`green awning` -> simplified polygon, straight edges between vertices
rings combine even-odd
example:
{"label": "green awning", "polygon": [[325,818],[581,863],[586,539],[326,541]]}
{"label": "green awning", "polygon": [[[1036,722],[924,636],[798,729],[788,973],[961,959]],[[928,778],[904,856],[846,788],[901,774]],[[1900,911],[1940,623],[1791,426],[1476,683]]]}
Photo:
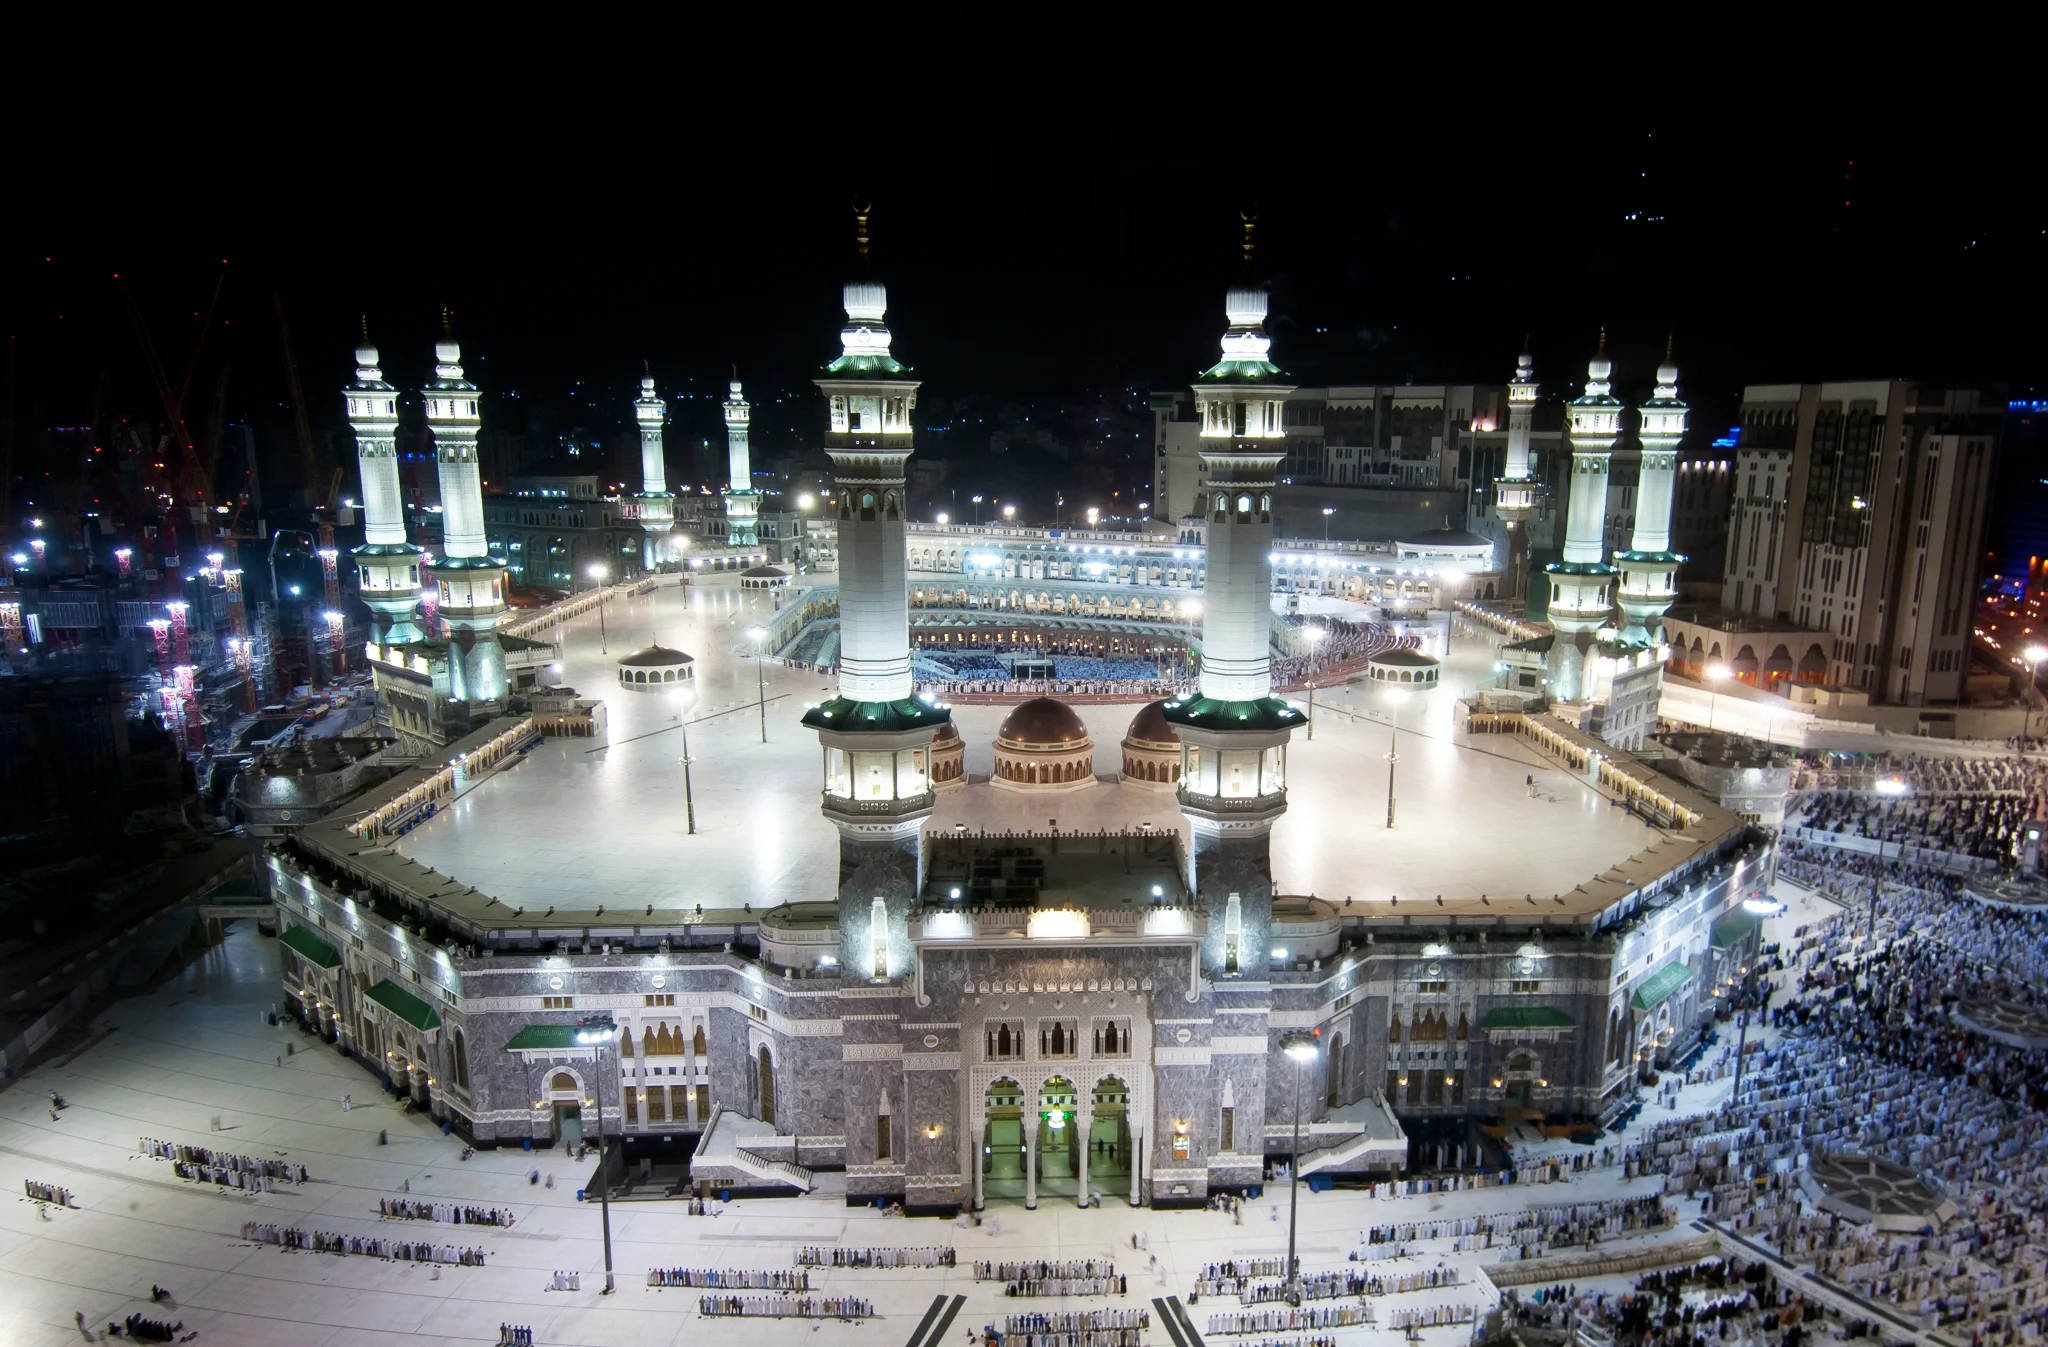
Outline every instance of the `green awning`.
{"label": "green awning", "polygon": [[436,1010],[424,1000],[387,979],[375,983],[364,995],[412,1027],[423,1031],[440,1028],[441,1020]]}
{"label": "green awning", "polygon": [[558,1050],[576,1047],[577,1026],[572,1025],[528,1025],[521,1029],[506,1045],[506,1051],[547,1050]]}
{"label": "green awning", "polygon": [[1653,974],[1639,982],[1631,998],[1631,1006],[1640,1011],[1651,1011],[1687,984],[1693,974],[1683,960],[1674,960]]}
{"label": "green awning", "polygon": [[1490,1010],[1481,1021],[1480,1028],[1484,1030],[1539,1029],[1562,1029],[1574,1027],[1572,1019],[1561,1009],[1549,1006],[1501,1006]]}
{"label": "green awning", "polygon": [[1762,917],[1741,907],[1737,907],[1716,921],[1711,928],[1711,946],[1717,950],[1731,949],[1740,943],[1761,924]]}
{"label": "green awning", "polygon": [[281,943],[290,948],[315,965],[324,969],[333,969],[341,964],[341,956],[333,946],[306,927],[293,926],[281,931],[279,938]]}

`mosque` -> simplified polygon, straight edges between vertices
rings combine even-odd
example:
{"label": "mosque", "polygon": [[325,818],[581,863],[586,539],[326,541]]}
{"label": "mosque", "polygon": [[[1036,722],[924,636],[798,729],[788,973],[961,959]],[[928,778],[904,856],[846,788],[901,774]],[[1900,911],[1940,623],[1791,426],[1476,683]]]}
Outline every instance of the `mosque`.
{"label": "mosque", "polygon": [[[1302,1118],[1306,1171],[1358,1176],[1474,1153],[1490,1128],[1595,1126],[1623,1110],[1641,1074],[1694,1041],[1757,938],[1742,900],[1762,863],[1758,836],[1733,812],[1644,766],[1570,706],[1599,658],[1632,660],[1670,558],[1653,528],[1621,562],[1627,630],[1610,629],[1614,568],[1571,549],[1550,576],[1562,710],[1473,704],[1474,727],[1514,733],[1604,788],[1655,832],[1650,848],[1558,895],[1461,894],[1366,904],[1276,892],[1270,836],[1289,808],[1289,753],[1305,714],[1272,688],[1273,496],[1289,382],[1269,358],[1266,293],[1250,271],[1227,293],[1220,357],[1192,386],[1202,431],[1203,638],[1196,684],[1134,711],[1112,775],[1094,775],[1091,732],[1073,708],[1049,697],[1022,701],[999,724],[988,778],[969,780],[951,708],[914,691],[905,489],[919,379],[893,352],[885,286],[869,269],[863,220],[857,276],[845,286],[841,352],[818,375],[836,478],[839,648],[835,694],[802,714],[819,747],[818,807],[837,837],[837,887],[823,893],[704,892],[680,879],[674,902],[570,893],[541,911],[421,871],[391,840],[460,787],[528,749],[537,731],[514,703],[523,648],[501,623],[503,570],[484,550],[474,461],[478,396],[447,337],[426,400],[443,476],[444,555],[428,564],[404,536],[391,453],[395,397],[367,343],[347,399],[358,434],[370,534],[355,560],[380,624],[372,645],[380,686],[428,688],[414,734],[426,760],[271,847],[287,999],[296,1015],[479,1146],[554,1145],[601,1125],[628,1138],[628,1153],[686,1159],[696,1185],[737,1194],[808,1191],[820,1170],[844,1170],[848,1202],[893,1201],[924,1214],[1048,1200],[1190,1206],[1259,1184]],[[658,644],[620,661],[621,696],[692,679],[690,656]],[[641,519],[652,536],[671,515],[659,492],[660,416],[650,380],[636,409],[651,458]],[[1590,463],[1611,448],[1618,403],[1573,420]],[[1383,658],[1372,678],[1434,684],[1426,659]],[[734,536],[745,536],[754,501],[725,502]],[[1604,397],[1605,356],[1595,359],[1589,397]],[[433,600],[432,636],[414,618],[423,597]],[[1522,499],[1512,456],[1501,498]]]}

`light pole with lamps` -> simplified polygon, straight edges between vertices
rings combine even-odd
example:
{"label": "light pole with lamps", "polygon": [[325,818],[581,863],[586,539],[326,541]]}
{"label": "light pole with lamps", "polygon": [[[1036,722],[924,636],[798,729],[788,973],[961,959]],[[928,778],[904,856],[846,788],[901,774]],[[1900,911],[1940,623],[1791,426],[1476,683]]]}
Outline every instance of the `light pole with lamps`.
{"label": "light pole with lamps", "polygon": [[1306,739],[1313,740],[1315,721],[1314,717],[1316,680],[1318,665],[1317,656],[1320,642],[1327,633],[1325,628],[1313,624],[1304,628],[1304,635],[1310,646],[1310,662],[1308,685],[1308,719]]}
{"label": "light pole with lamps", "polygon": [[1014,521],[1016,510],[1015,504],[1006,504],[1002,506],[1002,513],[1006,522]]}
{"label": "light pole with lamps", "polygon": [[690,769],[691,758],[689,750],[687,730],[687,692],[679,686],[677,696],[678,718],[682,740],[681,762],[685,788],[687,831],[690,836],[695,834],[694,807]]}
{"label": "light pole with lamps", "polygon": [[747,635],[754,641],[757,670],[757,697],[760,709],[760,724],[761,742],[766,744],[765,699],[765,685],[763,669],[765,655],[762,643],[767,633],[765,629],[758,626],[748,629]]}
{"label": "light pole with lamps", "polygon": [[1324,525],[1324,542],[1329,540],[1330,521],[1335,512],[1335,507],[1322,507],[1322,513]]}
{"label": "light pole with lamps", "polygon": [[1710,708],[1708,731],[1713,733],[1718,700],[1717,685],[1728,678],[1731,672],[1726,664],[1717,663],[1709,666],[1704,672],[1708,683],[1709,704]]}
{"label": "light pole with lamps", "polygon": [[1283,1038],[1283,1051],[1296,1065],[1292,1145],[1290,1156],[1290,1192],[1288,1246],[1285,1297],[1289,1305],[1299,1305],[1301,1298],[1296,1242],[1298,1199],[1298,1165],[1300,1149],[1302,1077],[1308,1064],[1318,1056],[1315,1038],[1307,1032],[1295,1031]]}
{"label": "light pole with lamps", "polygon": [[971,497],[971,501],[975,508],[974,513],[974,523],[977,528],[979,524],[979,511],[984,499],[982,495],[976,494]]}
{"label": "light pole with lamps", "polygon": [[[595,586],[604,582],[608,576],[608,568],[601,563],[590,565],[587,573]],[[602,598],[598,604],[600,619],[601,645],[601,653],[608,653],[608,638],[605,625],[604,603]]]}
{"label": "light pole with lamps", "polygon": [[611,1076],[616,1080],[620,1069],[617,1057],[617,1023],[607,1014],[580,1019],[576,1026],[575,1040],[579,1045],[593,1047],[597,1077],[598,1138],[600,1155],[599,1182],[605,1276],[604,1295],[612,1294],[615,1290],[608,1202],[610,1180],[604,1123],[603,1085],[607,1074],[602,1065],[602,1049],[607,1042],[614,1048],[615,1058]]}
{"label": "light pole with lamps", "polygon": [[[2039,666],[2044,659],[2048,659],[2048,646],[2038,645],[2028,646],[2021,654],[2029,673],[2029,696],[2039,698],[2038,680]],[[2033,707],[2030,701],[2025,707],[2020,749],[2020,755],[2025,758],[2027,741],[2030,736]]]}
{"label": "light pole with lamps", "polygon": [[1399,705],[1408,695],[1404,689],[1389,688],[1386,692],[1389,708],[1387,714],[1390,731],[1390,747],[1385,757],[1389,765],[1389,779],[1386,827],[1391,830],[1395,825],[1396,804],[1395,781],[1395,771],[1399,761],[1398,748],[1398,727],[1396,716]]}
{"label": "light pole with lamps", "polygon": [[[1873,871],[1869,915],[1869,931],[1871,942],[1875,945],[1877,913],[1885,851],[1892,830],[1891,821],[1887,818],[1880,832],[1877,864]],[[1908,788],[1905,782],[1896,776],[1876,782],[1875,788],[1880,795],[1889,798],[1896,798],[1907,793]]]}

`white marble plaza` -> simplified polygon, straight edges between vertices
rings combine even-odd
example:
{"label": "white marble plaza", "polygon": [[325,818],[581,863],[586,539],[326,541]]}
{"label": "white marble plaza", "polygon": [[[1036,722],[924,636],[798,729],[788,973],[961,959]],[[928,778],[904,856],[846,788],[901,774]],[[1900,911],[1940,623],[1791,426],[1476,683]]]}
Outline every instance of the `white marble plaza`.
{"label": "white marble plaza", "polygon": [[[611,1208],[618,1293],[601,1296],[599,1212],[574,1197],[588,1171],[557,1152],[484,1152],[470,1160],[423,1115],[403,1115],[363,1069],[297,1029],[261,1023],[278,987],[276,942],[238,922],[225,944],[152,993],[118,1004],[83,1028],[77,1042],[0,1091],[0,1189],[18,1195],[26,1178],[70,1187],[77,1206],[42,1219],[27,1200],[0,1202],[0,1343],[20,1347],[76,1342],[75,1311],[98,1328],[136,1312],[183,1323],[209,1345],[493,1344],[500,1322],[531,1325],[536,1344],[632,1344],[797,1342],[905,1343],[937,1293],[967,1297],[948,1341],[1018,1310],[1148,1306],[1153,1296],[1186,1296],[1200,1266],[1219,1259],[1285,1252],[1285,1187],[1246,1205],[1242,1226],[1223,1213],[1138,1211],[1117,1203],[1086,1212],[1051,1200],[1033,1212],[994,1200],[980,1229],[847,1209],[830,1174],[811,1197],[734,1203],[716,1217],[688,1217],[679,1203],[617,1203]],[[892,1272],[813,1269],[814,1288],[869,1297],[881,1318],[871,1323],[699,1319],[696,1291],[647,1289],[648,1267],[787,1268],[801,1245],[959,1245],[959,1268]],[[1341,1268],[1367,1225],[1655,1190],[1659,1178],[1623,1183],[1615,1170],[1596,1170],[1569,1183],[1381,1200],[1356,1192],[1300,1193],[1300,1245],[1306,1273]],[[364,1257],[285,1252],[240,1239],[248,1219],[347,1233],[441,1239],[486,1248],[487,1266],[431,1268]],[[974,1259],[1113,1257],[1131,1280],[1127,1297],[1007,1301],[996,1284],[975,1283],[967,1263]],[[143,1135],[305,1164],[313,1181],[272,1194],[232,1196],[173,1177],[169,1164],[135,1154]],[[409,1186],[410,1197],[513,1208],[513,1229],[379,1221],[376,1202]],[[1437,1240],[1411,1266],[1458,1262],[1471,1278],[1465,1287],[1375,1299],[1382,1321],[1400,1304],[1493,1303],[1496,1295],[1474,1273],[1498,1254],[1452,1254]],[[1382,1327],[1340,1330],[1340,1342],[1392,1346],[1401,1336]],[[1710,1108],[1727,1088],[1724,1082],[1686,1090],[1681,1111]],[[1469,1330],[1451,1326],[1422,1333],[1430,1347],[1462,1347]],[[555,1269],[581,1271],[581,1292],[547,1290]],[[1782,939],[1807,914],[1799,907],[1767,928],[1766,939]],[[1190,1309],[1197,1328],[1228,1305],[1206,1300]],[[150,1285],[168,1286],[177,1304],[151,1306]],[[53,1122],[45,1100],[52,1088],[70,1104]],[[552,1189],[527,1182],[534,1168],[556,1180]],[[1686,1209],[1674,1236],[1693,1235]],[[1155,1320],[1148,1343],[1169,1341]],[[1672,1114],[1647,1109],[1640,1126]]]}
{"label": "white marble plaza", "polygon": [[[517,768],[486,780],[400,843],[403,853],[515,906],[543,907],[581,894],[621,907],[698,902],[771,906],[786,900],[829,898],[837,881],[838,839],[817,808],[820,755],[815,736],[797,723],[805,703],[833,695],[830,677],[770,665],[760,671],[767,695],[767,744],[762,743],[755,660],[734,652],[771,600],[713,580],[612,603],[565,625],[562,680],[608,702],[611,734],[603,747],[575,739],[548,741]],[[1315,738],[1297,731],[1289,750],[1289,810],[1273,834],[1273,874],[1281,891],[1378,901],[1449,894],[1543,895],[1566,890],[1649,845],[1655,834],[1580,779],[1511,736],[1467,736],[1452,729],[1452,703],[1491,667],[1493,645],[1483,634],[1452,637],[1442,686],[1397,705],[1363,683],[1318,691]],[[1051,802],[976,790],[975,825],[1083,829],[1141,821],[1180,826],[1172,796],[1102,786]],[[695,691],[677,694],[623,694],[614,685],[616,657],[657,640],[697,657]],[[1135,704],[1076,706],[1095,742],[1097,773],[1114,775]],[[991,745],[1006,706],[956,706],[969,774],[992,771]],[[1389,714],[1400,727],[1396,827],[1385,828]],[[687,714],[697,835],[687,834],[678,717]],[[950,825],[960,806],[958,795],[942,799],[937,823]]]}

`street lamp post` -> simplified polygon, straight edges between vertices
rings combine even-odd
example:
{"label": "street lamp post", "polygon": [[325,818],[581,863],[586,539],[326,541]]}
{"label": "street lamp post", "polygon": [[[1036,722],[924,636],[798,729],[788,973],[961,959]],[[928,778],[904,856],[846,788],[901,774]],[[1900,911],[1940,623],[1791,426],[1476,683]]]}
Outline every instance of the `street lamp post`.
{"label": "street lamp post", "polygon": [[687,729],[688,721],[685,700],[679,689],[677,701],[679,722],[682,741],[681,763],[685,788],[687,831],[690,836],[695,834],[694,807],[690,769],[691,758],[689,750]]}
{"label": "street lamp post", "polygon": [[1334,507],[1323,507],[1321,512],[1323,517],[1324,527],[1324,542],[1329,540],[1330,521],[1335,512]]}
{"label": "street lamp post", "polygon": [[579,1019],[576,1028],[576,1043],[593,1048],[597,1071],[598,1136],[600,1157],[599,1182],[605,1276],[604,1295],[612,1294],[615,1289],[608,1200],[610,1182],[607,1144],[604,1128],[603,1086],[606,1076],[602,1062],[603,1046],[608,1043],[613,1047],[615,1058],[611,1076],[617,1080],[620,1069],[617,1057],[617,1025],[611,1016],[602,1015]]}
{"label": "street lamp post", "polygon": [[1710,710],[1708,731],[1713,733],[1718,700],[1717,685],[1729,677],[1731,671],[1727,665],[1718,663],[1709,666],[1705,671],[1708,687]]}
{"label": "street lamp post", "polygon": [[748,634],[754,642],[757,668],[757,697],[760,709],[760,723],[761,743],[766,743],[764,662],[765,654],[762,643],[767,633],[764,628],[755,627],[748,629]]}
{"label": "street lamp post", "polygon": [[[594,585],[603,583],[608,576],[608,569],[602,564],[594,564],[588,568],[588,574]],[[608,638],[605,625],[604,602],[600,600],[598,607],[600,617],[601,653],[608,653]]]}
{"label": "street lamp post", "polygon": [[1296,1065],[1292,1143],[1290,1155],[1290,1190],[1288,1247],[1285,1294],[1288,1305],[1300,1305],[1301,1295],[1296,1240],[1298,1201],[1302,1077],[1309,1062],[1315,1059],[1317,1050],[1314,1038],[1309,1033],[1297,1031],[1287,1035],[1283,1042],[1283,1051]]}
{"label": "street lamp post", "polygon": [[974,518],[975,526],[978,527],[979,523],[979,512],[983,499],[982,495],[976,494],[971,497],[971,501],[974,506]]}
{"label": "street lamp post", "polygon": [[1385,757],[1389,767],[1389,779],[1386,827],[1391,830],[1395,825],[1396,807],[1395,771],[1399,761],[1398,748],[1398,727],[1396,716],[1399,704],[1406,696],[1405,690],[1389,689],[1386,695],[1389,703],[1388,720],[1390,731],[1390,747]]}
{"label": "street lamp post", "polygon": [[1308,720],[1306,738],[1312,741],[1314,736],[1315,720],[1314,716],[1315,706],[1316,675],[1319,667],[1317,658],[1320,642],[1327,633],[1321,626],[1311,625],[1304,629],[1304,635],[1310,645],[1310,661],[1308,688]]}
{"label": "street lamp post", "polygon": [[[2048,659],[2048,646],[2034,645],[2023,650],[2022,656],[2029,673],[2028,698],[2036,698],[2040,696],[2038,685],[2039,666],[2044,659]],[[2019,752],[2025,758],[2027,741],[2031,733],[2032,701],[2025,702],[2023,728]]]}

